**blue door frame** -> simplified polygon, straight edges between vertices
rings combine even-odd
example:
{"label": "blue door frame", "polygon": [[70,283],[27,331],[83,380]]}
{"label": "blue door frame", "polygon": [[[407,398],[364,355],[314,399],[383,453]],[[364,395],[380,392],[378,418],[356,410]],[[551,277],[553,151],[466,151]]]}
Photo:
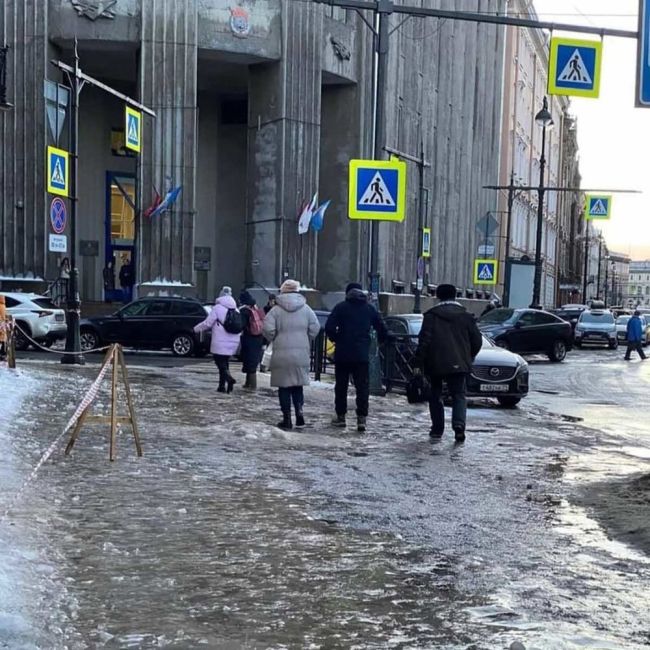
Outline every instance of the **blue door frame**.
{"label": "blue door frame", "polygon": [[[118,302],[127,303],[131,301],[133,296],[133,285],[123,288],[120,284],[120,252],[128,253],[132,264],[132,268],[136,269],[135,246],[135,239],[133,244],[113,244],[111,230],[111,203],[112,193],[111,189],[115,179],[133,180],[135,185],[135,175],[125,172],[107,171],[105,189],[105,217],[104,221],[105,239],[105,255],[103,276],[104,280],[104,301],[109,302]],[[113,262],[112,271],[112,283],[107,279],[111,277],[108,268],[109,262]]]}

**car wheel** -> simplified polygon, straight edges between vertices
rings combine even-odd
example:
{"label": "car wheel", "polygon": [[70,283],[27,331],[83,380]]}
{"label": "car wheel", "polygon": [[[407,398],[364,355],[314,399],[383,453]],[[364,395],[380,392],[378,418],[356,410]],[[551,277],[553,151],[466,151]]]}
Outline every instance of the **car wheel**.
{"label": "car wheel", "polygon": [[29,327],[25,322],[17,321],[16,325],[22,329],[15,328],[14,333],[14,339],[15,349],[19,351],[23,351],[28,349],[30,344],[29,341],[23,333],[23,330],[27,335],[31,335],[31,331]]}
{"label": "car wheel", "polygon": [[84,329],[82,328],[80,332],[80,343],[81,351],[85,353],[98,348],[100,344],[99,336],[96,332],[90,329]]}
{"label": "car wheel", "polygon": [[564,360],[566,356],[567,350],[566,345],[564,341],[558,338],[553,344],[548,356],[552,362],[560,362]]}
{"label": "car wheel", "polygon": [[614,341],[616,342],[611,342],[608,344],[608,348],[611,350],[616,350],[618,347],[618,341]]}
{"label": "car wheel", "polygon": [[512,408],[516,407],[519,402],[522,401],[520,397],[503,396],[501,397],[497,397],[498,402],[501,407],[506,408]]}
{"label": "car wheel", "polygon": [[194,339],[188,333],[179,333],[174,336],[171,345],[172,352],[175,356],[186,357],[192,355],[195,345]]}

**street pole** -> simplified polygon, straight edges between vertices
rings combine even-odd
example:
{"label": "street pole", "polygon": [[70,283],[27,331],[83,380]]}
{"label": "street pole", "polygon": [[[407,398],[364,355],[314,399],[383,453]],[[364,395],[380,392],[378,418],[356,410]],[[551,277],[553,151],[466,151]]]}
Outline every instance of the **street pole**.
{"label": "street pole", "polygon": [[607,308],[609,288],[608,273],[608,266],[609,266],[606,262],[605,269],[605,283],[604,300],[604,304]]}
{"label": "street pole", "polygon": [[589,221],[585,220],[585,238],[584,261],[583,284],[583,301],[585,305],[587,302],[587,294],[588,272],[589,239]]}
{"label": "street pole", "polygon": [[503,306],[508,308],[509,304],[508,267],[510,252],[511,241],[512,215],[515,189],[514,186],[514,170],[512,170],[510,176],[510,182],[508,187],[507,210],[506,238],[505,247],[504,274]]}
{"label": "street pole", "polygon": [[[535,253],[535,268],[533,292],[531,307],[536,307],[540,305],[540,299],[542,275],[542,246],[543,224],[543,208],[545,188],[544,185],[544,176],[546,163],[545,152],[547,124],[544,122],[542,126],[542,139],[540,165],[537,214],[536,246]],[[547,109],[547,100],[545,96],[544,101],[544,109]]]}
{"label": "street pole", "polygon": [[71,118],[69,139],[70,143],[70,222],[71,229],[70,241],[70,277],[67,284],[66,318],[67,328],[65,347],[65,353],[61,359],[61,364],[72,364],[83,365],[86,361],[81,353],[80,334],[80,303],[78,285],[79,272],[76,263],[76,246],[78,197],[77,193],[78,179],[78,149],[79,127],[79,95],[81,88],[79,76],[79,60],[76,41],[74,55],[75,56],[74,73],[70,76],[71,92]]}
{"label": "street pole", "polygon": [[420,161],[418,164],[419,180],[418,222],[418,239],[417,249],[418,253],[416,261],[416,284],[414,294],[414,313],[421,313],[421,296],[424,279],[424,277],[420,278],[420,260],[424,261],[423,240],[425,212],[424,197],[424,170],[425,166],[424,151],[424,142],[422,138],[421,142]]}
{"label": "street pole", "polygon": [[599,239],[598,244],[599,242],[598,257],[597,277],[596,290],[596,298],[600,298],[600,287],[601,269],[602,247],[602,235],[599,235]]}
{"label": "street pole", "polygon": [[[392,0],[379,0],[376,7],[377,27],[375,39],[376,57],[376,77],[374,97],[374,160],[380,160],[383,155],[383,150],[385,126],[385,107],[389,38],[389,16],[393,8]],[[379,302],[380,280],[378,259],[379,255],[379,222],[371,221],[370,226],[369,275],[369,288],[372,302],[379,308]],[[371,332],[371,344],[369,358],[369,390],[372,395],[384,395],[385,391],[382,383],[382,375],[377,336],[373,328]]]}

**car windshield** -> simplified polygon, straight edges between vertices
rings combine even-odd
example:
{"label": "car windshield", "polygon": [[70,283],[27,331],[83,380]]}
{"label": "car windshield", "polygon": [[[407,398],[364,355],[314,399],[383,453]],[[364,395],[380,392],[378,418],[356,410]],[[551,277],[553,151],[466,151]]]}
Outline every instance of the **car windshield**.
{"label": "car windshield", "polygon": [[591,323],[606,324],[610,324],[614,323],[614,318],[612,314],[608,312],[600,313],[596,313],[590,312],[588,313],[583,313],[580,319],[581,323]]}
{"label": "car windshield", "polygon": [[630,318],[630,316],[626,316],[628,315],[624,316],[620,316],[616,321],[616,324],[619,325],[626,325]]}
{"label": "car windshield", "polygon": [[134,316],[143,314],[147,307],[147,301],[139,301],[137,302],[133,302],[121,309],[118,313],[124,316]]}
{"label": "car windshield", "polygon": [[514,322],[515,312],[513,309],[503,308],[498,308],[492,310],[481,316],[479,323],[493,323],[497,324],[502,323]]}

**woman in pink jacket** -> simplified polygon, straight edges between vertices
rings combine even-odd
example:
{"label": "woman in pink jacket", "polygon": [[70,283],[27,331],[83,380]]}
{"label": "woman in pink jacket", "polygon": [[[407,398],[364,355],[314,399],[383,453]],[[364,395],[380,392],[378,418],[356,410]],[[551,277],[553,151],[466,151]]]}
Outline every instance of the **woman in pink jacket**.
{"label": "woman in pink jacket", "polygon": [[229,372],[229,358],[236,353],[240,343],[240,334],[233,334],[226,331],[223,324],[230,309],[238,310],[230,287],[224,285],[210,313],[206,319],[194,327],[194,331],[197,332],[212,329],[210,350],[219,371],[219,383],[218,392],[231,392],[236,381]]}

